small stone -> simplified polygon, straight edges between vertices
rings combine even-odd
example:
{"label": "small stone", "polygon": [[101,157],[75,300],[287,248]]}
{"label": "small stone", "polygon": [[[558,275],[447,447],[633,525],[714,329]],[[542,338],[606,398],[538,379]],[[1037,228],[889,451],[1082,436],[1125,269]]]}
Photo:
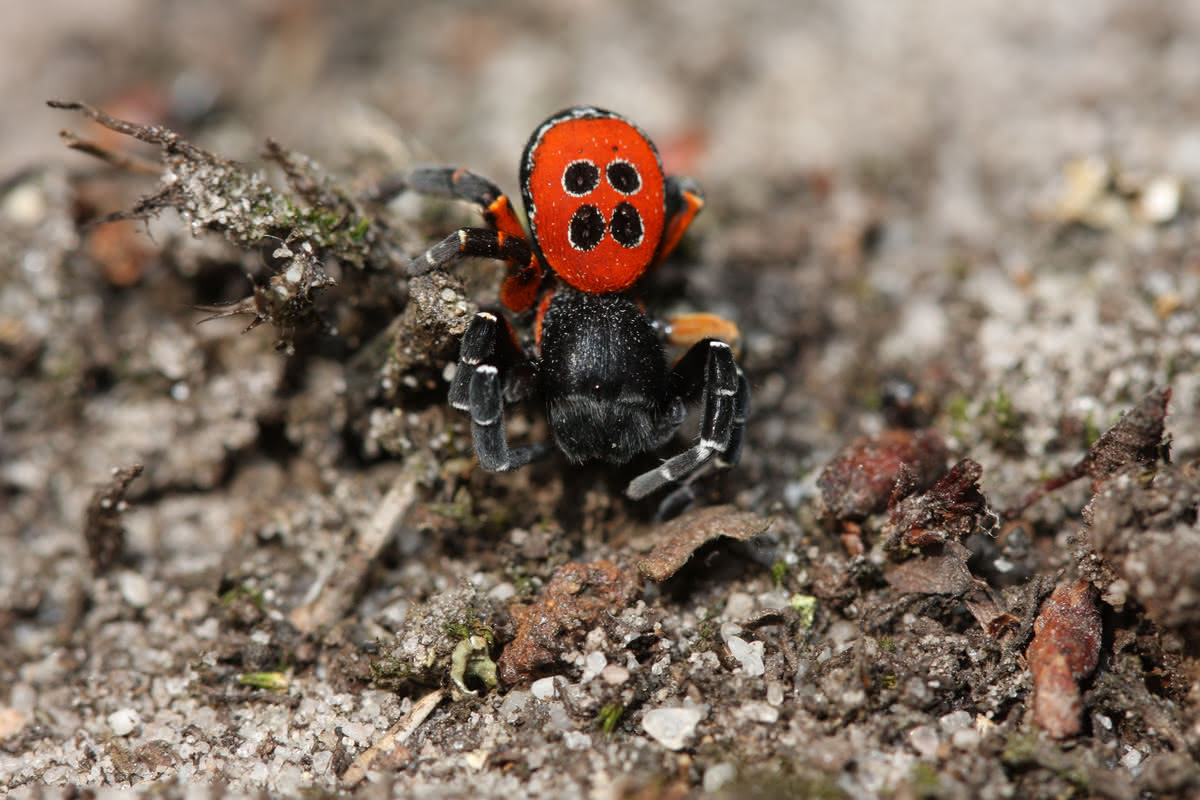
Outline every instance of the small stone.
{"label": "small stone", "polygon": [[584,663],[584,671],[580,681],[581,683],[585,683],[589,682],[603,671],[607,665],[607,659],[604,653],[598,651],[594,651],[589,653],[585,656]]}
{"label": "small stone", "polygon": [[767,687],[767,702],[773,706],[781,706],[784,700],[785,692],[785,688],[782,682],[778,681],[771,681]]}
{"label": "small stone", "polygon": [[742,711],[749,720],[762,723],[772,724],[778,721],[779,715],[779,711],[774,707],[765,703],[755,701],[746,703],[742,707]]}
{"label": "small stone", "polygon": [[626,682],[630,677],[630,673],[628,669],[622,666],[615,664],[608,664],[600,673],[600,677],[607,683],[614,686],[620,685]]}
{"label": "small stone", "polygon": [[736,778],[736,769],[734,765],[728,762],[720,762],[709,767],[705,770],[702,781],[703,790],[707,793],[715,793]]}
{"label": "small stone", "polygon": [[568,750],[580,751],[590,749],[592,744],[591,738],[587,733],[579,731],[569,731],[563,734],[563,740],[564,744]]}
{"label": "small stone", "polygon": [[943,732],[951,735],[958,731],[968,727],[972,724],[972,718],[969,712],[960,709],[949,713],[939,718],[939,724]]}
{"label": "small stone", "polygon": [[375,732],[374,728],[358,722],[347,722],[341,726],[343,735],[359,746],[365,746],[370,744],[375,736]]}
{"label": "small stone", "polygon": [[952,746],[960,750],[970,750],[977,747],[981,738],[979,732],[973,728],[965,728],[954,732],[951,738],[951,742]]}
{"label": "small stone", "polygon": [[748,642],[737,636],[729,636],[724,640],[733,658],[739,662],[746,675],[753,677],[761,676],[765,673],[764,652],[764,643],[760,641]]}
{"label": "small stone", "polygon": [[646,733],[661,745],[671,750],[681,750],[694,735],[696,727],[704,715],[700,708],[675,707],[652,709],[643,715],[642,726]]}
{"label": "small stone", "polygon": [[541,700],[549,700],[555,696],[555,676],[550,676],[539,679],[533,682],[530,687],[533,696]]}
{"label": "small stone", "polygon": [[1134,770],[1141,762],[1143,758],[1143,754],[1138,749],[1130,747],[1120,759],[1120,764],[1128,770]]}
{"label": "small stone", "polygon": [[501,582],[492,588],[487,594],[488,598],[501,603],[506,602],[514,597],[516,593],[516,587],[510,582]]}
{"label": "small stone", "polygon": [[750,616],[754,609],[755,605],[754,599],[750,594],[739,592],[733,592],[728,597],[724,611],[724,616],[729,619],[734,620],[743,620]]}
{"label": "small stone", "polygon": [[27,725],[28,718],[25,713],[15,708],[0,708],[0,741],[19,732]]}
{"label": "small stone", "polygon": [[518,714],[522,712],[530,697],[530,693],[522,690],[512,690],[505,698],[501,704],[499,711],[503,717],[510,717]]}
{"label": "small stone", "polygon": [[108,725],[115,735],[121,737],[127,736],[132,733],[140,721],[138,713],[133,708],[124,708],[110,714],[107,718]]}
{"label": "small stone", "polygon": [[116,577],[119,590],[125,602],[133,608],[144,608],[150,603],[151,593],[149,582],[142,575],[136,572],[125,570]]}
{"label": "small stone", "polygon": [[922,758],[930,759],[935,757],[940,744],[940,740],[937,731],[930,725],[921,725],[910,730],[908,734],[909,743]]}
{"label": "small stone", "polygon": [[1143,188],[1138,201],[1138,210],[1143,219],[1154,224],[1162,224],[1168,222],[1178,214],[1180,208],[1182,193],[1182,181],[1172,176],[1158,176],[1148,181]]}
{"label": "small stone", "polygon": [[312,755],[311,760],[311,769],[314,776],[322,776],[327,773],[331,764],[333,756],[333,752],[326,750],[322,750]]}

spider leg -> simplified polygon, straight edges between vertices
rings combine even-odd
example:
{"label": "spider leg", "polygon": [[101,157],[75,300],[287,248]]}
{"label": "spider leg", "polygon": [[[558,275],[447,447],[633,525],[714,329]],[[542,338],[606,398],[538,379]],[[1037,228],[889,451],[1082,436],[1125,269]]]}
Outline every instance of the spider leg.
{"label": "spider leg", "polygon": [[385,202],[405,191],[412,191],[432,196],[444,197],[471,203],[479,208],[488,226],[516,237],[524,237],[523,228],[507,196],[491,181],[465,168],[443,167],[419,167],[396,174],[376,187],[371,197],[378,202]]}
{"label": "spider leg", "polygon": [[715,456],[718,466],[731,466],[739,456],[749,395],[748,383],[734,359],[730,345],[719,340],[707,339],[695,344],[673,369],[670,377],[672,385],[681,397],[690,398],[699,393],[703,401],[699,439],[695,445],[631,481],[625,493],[633,499],[641,499],[671,483],[690,483]]}
{"label": "spider leg", "polygon": [[718,339],[729,344],[733,350],[736,358],[741,349],[741,334],[737,325],[730,320],[715,314],[699,312],[682,314],[668,318],[662,329],[667,345],[682,350],[689,349],[702,339]]}
{"label": "spider leg", "polygon": [[464,228],[448,236],[407,265],[406,275],[413,277],[450,266],[464,257],[481,257],[505,261],[507,273],[501,288],[501,302],[512,311],[525,311],[535,303],[542,278],[542,265],[525,238],[524,229],[507,196],[492,182],[468,170],[450,167],[422,167],[397,174],[376,188],[372,198],[383,202],[406,190],[468,202],[480,209],[488,228]]}
{"label": "spider leg", "polygon": [[667,176],[665,184],[666,222],[658,250],[652,263],[651,268],[659,264],[668,257],[678,244],[684,233],[704,205],[704,197],[700,185],[694,180],[685,176]]}
{"label": "spider leg", "polygon": [[475,315],[462,338],[458,366],[449,392],[449,402],[455,408],[470,413],[474,448],[481,467],[489,472],[509,471],[525,465],[549,452],[551,446],[546,442],[515,448],[509,447],[504,428],[504,406],[527,395],[532,388],[532,366],[521,351],[511,327],[503,316],[482,310]]}

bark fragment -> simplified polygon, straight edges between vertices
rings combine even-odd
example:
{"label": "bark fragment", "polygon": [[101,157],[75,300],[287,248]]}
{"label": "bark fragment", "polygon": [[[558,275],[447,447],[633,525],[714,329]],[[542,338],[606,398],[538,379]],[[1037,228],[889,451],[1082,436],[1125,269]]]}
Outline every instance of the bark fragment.
{"label": "bark fragment", "polygon": [[1082,703],[1079,682],[1089,676],[1097,665],[1101,643],[1102,627],[1095,588],[1086,579],[1058,585],[1044,605],[1034,625],[1034,637],[1026,652],[1034,683],[1033,715],[1035,723],[1054,738],[1060,739],[1078,734],[1081,728]]}

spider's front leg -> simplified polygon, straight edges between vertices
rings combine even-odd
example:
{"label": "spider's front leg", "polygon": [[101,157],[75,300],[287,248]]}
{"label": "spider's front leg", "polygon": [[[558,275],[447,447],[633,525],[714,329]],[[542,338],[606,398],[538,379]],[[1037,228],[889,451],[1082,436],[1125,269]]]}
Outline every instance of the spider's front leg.
{"label": "spider's front leg", "polygon": [[749,408],[749,386],[744,374],[735,362],[731,348],[727,343],[713,339],[705,339],[695,344],[671,371],[671,384],[677,394],[687,400],[700,396],[702,400],[702,412],[699,438],[695,445],[656,468],[637,477],[629,485],[625,494],[634,499],[641,499],[669,484],[683,484],[663,502],[661,509],[679,506],[678,493],[690,494],[690,483],[710,461],[715,460],[717,468],[727,468],[736,464],[740,456],[746,418]]}
{"label": "spider's front leg", "polygon": [[505,262],[507,273],[501,288],[501,301],[509,309],[517,312],[526,310],[534,304],[542,278],[542,266],[525,237],[522,226],[508,198],[494,183],[468,170],[450,167],[425,167],[400,173],[376,189],[374,199],[384,201],[406,190],[468,202],[478,207],[488,228],[466,227],[448,236],[408,264],[406,273],[410,278],[450,266],[464,257],[490,258]]}
{"label": "spider's front leg", "polygon": [[510,447],[505,434],[504,405],[521,400],[531,392],[534,382],[533,365],[524,355],[507,320],[492,311],[481,311],[475,315],[462,338],[459,359],[449,395],[450,406],[470,414],[474,447],[481,467],[487,471],[500,472],[516,469],[549,453],[550,445],[546,442],[514,448]]}

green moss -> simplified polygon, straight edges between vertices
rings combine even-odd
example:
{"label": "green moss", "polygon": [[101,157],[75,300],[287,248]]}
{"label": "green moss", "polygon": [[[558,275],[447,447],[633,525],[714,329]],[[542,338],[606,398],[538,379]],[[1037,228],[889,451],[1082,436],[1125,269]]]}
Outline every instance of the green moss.
{"label": "green moss", "polygon": [[1015,766],[1027,764],[1032,760],[1037,749],[1038,737],[1036,733],[1027,731],[1014,733],[1007,739],[1001,758],[1005,763]]}
{"label": "green moss", "polygon": [[1096,423],[1092,412],[1090,409],[1083,420],[1084,432],[1087,447],[1091,447],[1099,438],[1103,432]]}
{"label": "green moss", "polygon": [[910,785],[913,795],[919,798],[937,797],[939,793],[939,776],[937,771],[931,764],[919,761],[914,763],[910,773]]}
{"label": "green moss", "polygon": [[784,560],[780,559],[774,562],[771,567],[771,573],[773,582],[776,587],[782,587],[788,571],[788,566]]}
{"label": "green moss", "polygon": [[801,626],[806,629],[811,627],[815,618],[815,612],[817,605],[817,600],[814,596],[797,593],[792,595],[789,601],[790,607],[798,614]]}
{"label": "green moss", "polygon": [[995,423],[1002,428],[1011,428],[1017,421],[1012,401],[1003,387],[999,387],[989,405]]}
{"label": "green moss", "polygon": [[615,703],[610,703],[602,707],[597,714],[596,719],[596,726],[606,735],[612,735],[623,716],[625,712],[625,706]]}
{"label": "green moss", "polygon": [[284,672],[272,672],[260,672],[244,673],[239,675],[237,681],[239,685],[249,686],[277,693],[285,693],[289,686],[289,678]]}
{"label": "green moss", "polygon": [[244,600],[249,602],[260,611],[264,610],[265,600],[263,592],[259,589],[245,585],[239,585],[225,592],[219,599],[223,608],[230,608],[235,604]]}

